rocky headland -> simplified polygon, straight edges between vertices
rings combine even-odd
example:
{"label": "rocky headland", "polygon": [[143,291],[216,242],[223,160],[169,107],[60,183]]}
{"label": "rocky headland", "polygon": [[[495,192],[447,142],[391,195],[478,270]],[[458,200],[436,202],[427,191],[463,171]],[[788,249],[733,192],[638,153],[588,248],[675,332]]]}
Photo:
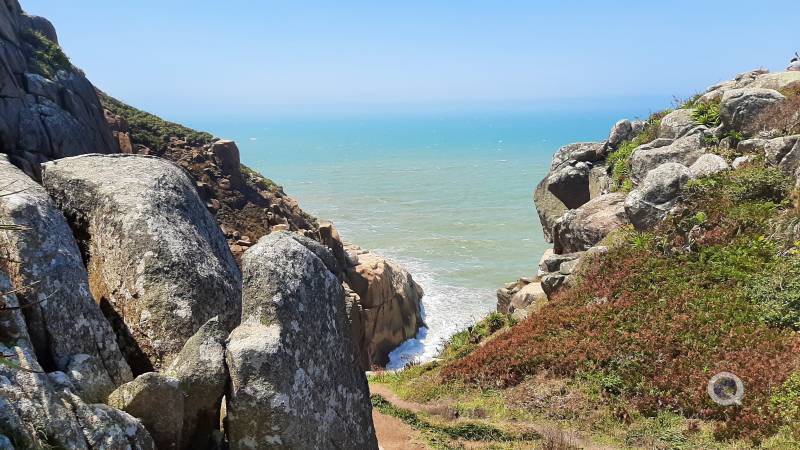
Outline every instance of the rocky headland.
{"label": "rocky headland", "polygon": [[736,75],[735,79],[717,84],[674,109],[657,113],[646,120],[621,120],[614,125],[605,141],[570,144],[559,149],[553,157],[549,172],[536,188],[533,197],[545,238],[554,246],[541,256],[536,274],[509,284],[498,290],[498,311],[526,317],[528,312],[538,309],[545,297],[551,297],[570,282],[583,257],[605,253],[608,249],[602,242],[609,234],[626,226],[642,231],[654,228],[666,217],[678,211],[682,190],[688,181],[737,168],[759,158],[791,177],[796,177],[799,161],[798,132],[797,104],[794,98],[800,87],[800,70],[771,73],[760,69]]}
{"label": "rocky headland", "polygon": [[128,449],[279,448],[377,448],[365,371],[386,364],[390,352],[424,326],[421,317],[422,290],[404,268],[375,254],[343,242],[333,225],[308,215],[276,184],[241,163],[237,144],[162,119],[125,104],[96,89],[62,52],[54,26],[46,19],[25,14],[16,0],[3,0],[0,9],[0,270],[0,448]]}

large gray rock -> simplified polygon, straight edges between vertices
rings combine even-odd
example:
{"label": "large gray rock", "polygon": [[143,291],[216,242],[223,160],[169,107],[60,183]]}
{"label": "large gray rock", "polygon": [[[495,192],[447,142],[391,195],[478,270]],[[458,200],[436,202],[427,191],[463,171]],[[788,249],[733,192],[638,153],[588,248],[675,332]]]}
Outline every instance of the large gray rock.
{"label": "large gray rock", "polygon": [[791,149],[787,152],[785,154],[778,164],[778,168],[785,174],[792,177],[797,177],[800,173],[800,136],[795,136],[795,142]]}
{"label": "large gray rock", "polygon": [[735,89],[741,89],[749,86],[757,79],[761,76],[768,73],[768,71],[763,69],[758,69],[738,74],[733,80],[724,81],[709,87],[705,93],[700,97],[699,101],[707,103],[714,101],[719,101],[727,91]]}
{"label": "large gray rock", "polygon": [[658,137],[670,139],[677,139],[681,137],[698,125],[692,116],[693,110],[691,109],[678,109],[663,117],[660,122],[659,132]]}
{"label": "large gray rock", "polygon": [[635,150],[630,159],[631,171],[631,178],[634,184],[638,184],[644,179],[648,172],[665,163],[669,162],[678,163],[687,166],[692,165],[701,156],[705,153],[704,146],[705,127],[698,127],[697,129],[667,145],[653,148],[653,143],[639,147]]}
{"label": "large gray rock", "polygon": [[608,173],[608,168],[602,165],[593,166],[589,173],[588,185],[589,193],[589,199],[595,198],[610,192],[612,187],[612,180]]}
{"label": "large gray rock", "polygon": [[212,442],[214,433],[219,429],[220,407],[227,385],[228,375],[225,363],[225,342],[229,334],[215,316],[202,326],[195,335],[190,338],[165,373],[177,380],[184,399],[183,416],[182,449],[207,449]]}
{"label": "large gray rock", "polygon": [[77,244],[64,216],[48,196],[45,190],[7,160],[4,154],[0,157],[0,222],[18,225],[26,229],[22,231],[0,233],[0,242],[7,258],[6,269],[12,277],[15,288],[20,289],[19,296],[23,304],[32,305],[24,309],[31,334],[32,341],[38,359],[48,371],[58,370],[77,375],[73,380],[79,393],[89,402],[102,402],[115,387],[132,379],[131,371],[118,346],[114,332],[90,294],[87,273]]}
{"label": "large gray rock", "polygon": [[[0,364],[0,435],[6,436],[19,449],[35,448],[90,449],[113,449],[154,450],[152,439],[140,423],[126,414],[105,405],[88,404],[75,394],[75,387],[69,377],[62,372],[44,373],[35,356],[24,317],[19,309],[3,310],[1,314],[3,329],[0,350],[5,357],[5,364]],[[21,304],[13,293],[3,297],[5,307],[16,308]],[[0,270],[0,292],[7,292],[12,288],[8,278]],[[13,336],[8,335],[9,328],[14,329]]]}
{"label": "large gray rock", "polygon": [[780,91],[794,85],[800,86],[800,72],[794,71],[785,71],[783,72],[779,72],[764,74],[757,77],[748,87],[753,88],[757,88],[770,89]]}
{"label": "large gray rock", "polygon": [[576,210],[569,210],[557,221],[553,231],[554,241],[554,252],[558,254],[578,252],[586,250],[599,242],[611,232],[629,223],[624,210],[625,193],[611,193],[593,199]]}
{"label": "large gray rock", "polygon": [[772,139],[763,139],[759,140],[759,146],[754,146],[755,150],[759,147],[763,150],[766,162],[772,165],[779,166],[795,146],[800,139],[800,135],[794,135],[790,136],[784,136]]}
{"label": "large gray rock", "polygon": [[533,196],[534,203],[539,217],[545,239],[549,242],[553,241],[552,232],[553,228],[556,222],[568,209],[565,204],[548,190],[548,177],[544,178],[534,191]]}
{"label": "large gray rock", "polygon": [[48,163],[43,168],[43,184],[75,229],[85,250],[92,294],[112,322],[119,337],[120,345],[135,373],[166,367],[191,336],[212,317],[218,316],[226,329],[232,329],[239,321],[241,276],[220,229],[198,196],[191,181],[185,172],[170,162],[152,157],[132,155],[86,155]]}
{"label": "large gray rock", "polygon": [[[57,45],[57,37],[54,27],[46,19],[25,15],[16,0],[7,0],[0,5],[0,82],[0,152],[9,154],[11,161],[32,176],[39,176],[38,163],[66,156],[95,152],[113,153],[118,151],[118,145],[106,123],[95,89],[79,69],[72,67],[54,67],[51,60],[45,60],[36,53],[44,50],[42,42],[32,32],[37,32]],[[33,73],[42,67],[48,67],[47,72]]]}
{"label": "large gray rock", "polygon": [[755,127],[756,118],[762,113],[772,106],[785,100],[785,97],[777,91],[772,89],[754,88],[749,87],[741,89],[734,89],[726,91],[722,97],[720,105],[720,119],[725,129],[739,131],[744,133],[748,133],[758,131]]}
{"label": "large gray rock", "polygon": [[615,149],[623,142],[633,139],[637,131],[632,122],[627,119],[623,119],[615,123],[610,132],[607,143],[610,148]]}
{"label": "large gray rock", "polygon": [[554,155],[552,159],[550,170],[552,172],[560,168],[564,165],[571,161],[577,161],[590,162],[602,159],[604,155],[604,143],[592,142],[582,142],[570,144],[560,148]]}
{"label": "large gray rock", "polygon": [[665,163],[650,171],[642,183],[627,196],[624,206],[628,219],[637,229],[642,230],[652,227],[660,221],[673,207],[684,184],[693,177],[692,172],[687,167],[677,163]]}
{"label": "large gray rock", "polygon": [[708,153],[699,157],[695,163],[690,166],[689,169],[693,177],[700,177],[712,175],[716,173],[724,171],[730,168],[725,159],[718,155],[710,153]]}
{"label": "large gray rock", "polygon": [[566,164],[557,169],[548,176],[547,183],[547,189],[569,209],[574,209],[579,207],[589,201],[590,197],[589,180],[590,176],[591,166],[585,162],[573,162],[573,164]]}
{"label": "large gray rock", "polygon": [[344,319],[342,286],[336,276],[335,260],[325,248],[313,241],[283,231],[266,236],[243,255],[243,323],[229,336],[226,359],[231,377],[230,391],[226,396],[226,431],[231,449],[294,448],[322,448],[377,449],[377,444],[371,414],[371,407],[366,379],[356,360]]}
{"label": "large gray rock", "polygon": [[182,448],[182,440],[184,398],[177,379],[154,372],[149,372],[139,376],[134,380],[119,387],[108,397],[108,404],[117,409],[122,410],[141,421],[152,437],[158,450],[177,450]]}

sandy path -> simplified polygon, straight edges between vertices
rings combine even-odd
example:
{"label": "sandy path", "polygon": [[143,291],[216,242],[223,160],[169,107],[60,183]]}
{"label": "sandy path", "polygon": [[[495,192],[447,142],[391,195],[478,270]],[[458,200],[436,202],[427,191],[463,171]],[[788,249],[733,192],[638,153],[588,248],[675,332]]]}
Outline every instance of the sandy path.
{"label": "sandy path", "polygon": [[[397,418],[383,414],[374,409],[372,415],[380,450],[427,450],[428,447],[423,444],[424,440],[420,436],[419,432]],[[379,385],[370,385],[370,392],[373,394],[378,394],[390,401],[399,399],[387,388]],[[392,402],[399,407],[406,408],[408,405],[402,405]]]}

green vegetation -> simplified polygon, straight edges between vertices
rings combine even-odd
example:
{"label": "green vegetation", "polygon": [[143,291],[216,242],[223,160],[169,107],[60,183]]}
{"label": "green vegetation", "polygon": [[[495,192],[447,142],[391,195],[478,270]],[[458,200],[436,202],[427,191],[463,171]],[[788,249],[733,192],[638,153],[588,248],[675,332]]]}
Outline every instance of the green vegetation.
{"label": "green vegetation", "polygon": [[513,324],[510,316],[496,312],[492,312],[484,319],[472,326],[453,335],[445,345],[440,356],[444,360],[453,360],[466,355],[476,348],[482,341],[496,332]]}
{"label": "green vegetation", "polygon": [[103,93],[98,94],[103,107],[124,119],[129,125],[132,145],[142,145],[159,152],[165,150],[171,138],[175,137],[183,140],[192,145],[198,146],[208,144],[213,141],[213,136],[209,133],[197,131],[179,124],[164,120],[154,115],[132,107]]}
{"label": "green vegetation", "polygon": [[540,439],[540,435],[533,433],[523,433],[519,434],[507,432],[488,424],[477,422],[460,422],[452,424],[438,423],[409,410],[398,407],[385,400],[382,396],[374,394],[371,397],[372,406],[382,413],[399,419],[413,428],[423,432],[424,436],[428,439],[430,444],[435,448],[449,449],[462,447],[457,445],[457,441],[466,441],[487,443],[492,442],[531,441]]}
{"label": "green vegetation", "polygon": [[72,71],[73,67],[69,59],[64,53],[59,45],[50,40],[38,31],[32,31],[28,30],[23,34],[23,38],[27,44],[31,47],[31,54],[28,61],[30,70],[52,80],[59,70]]}
{"label": "green vegetation", "polygon": [[[583,273],[582,283],[558,295],[534,317],[515,326],[511,332],[500,333],[459,360],[446,362],[440,370],[441,380],[494,389],[514,387],[543,371],[553,376],[590,379],[605,395],[631,406],[646,417],[654,417],[666,410],[680,412],[682,416],[714,422],[717,439],[745,437],[757,442],[776,433],[786,422],[782,411],[770,413],[771,396],[799,366],[800,337],[795,331],[800,311],[800,283],[795,282],[800,261],[796,247],[776,232],[784,222],[797,219],[789,198],[792,182],[778,171],[756,164],[689,183],[684,195],[684,208],[651,232],[639,233],[627,228],[608,239],[610,250],[605,260]],[[709,377],[720,371],[732,371],[744,380],[748,390],[744,403],[736,409],[726,409],[711,402],[704,390]],[[777,295],[768,295],[778,285]]]}
{"label": "green vegetation", "polygon": [[693,119],[699,124],[704,125],[710,128],[718,126],[721,122],[720,115],[720,103],[718,99],[717,101],[699,103],[695,103],[692,115]]}
{"label": "green vegetation", "polygon": [[771,405],[774,411],[779,414],[789,426],[789,431],[800,440],[800,372],[794,372],[786,381],[773,395],[771,399]]}
{"label": "green vegetation", "polygon": [[651,115],[648,119],[645,124],[643,131],[632,140],[621,143],[618,148],[607,157],[607,165],[611,167],[612,185],[613,190],[618,191],[629,192],[633,187],[630,178],[630,159],[635,149],[640,146],[651,142],[657,138],[661,119],[671,111],[667,110]]}

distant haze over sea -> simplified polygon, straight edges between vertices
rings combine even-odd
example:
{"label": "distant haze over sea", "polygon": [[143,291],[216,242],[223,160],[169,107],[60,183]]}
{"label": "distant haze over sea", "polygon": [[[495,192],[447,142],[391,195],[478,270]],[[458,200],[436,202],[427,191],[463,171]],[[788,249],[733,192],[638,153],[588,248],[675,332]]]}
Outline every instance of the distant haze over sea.
{"label": "distant haze over sea", "polygon": [[419,341],[409,342],[393,355],[392,367],[409,357],[431,358],[445,338],[496,308],[495,290],[521,276],[535,276],[539,256],[547,248],[532,200],[532,191],[547,171],[553,153],[561,146],[571,142],[604,140],[613,124],[621,118],[645,118],[651,111],[669,106],[668,99],[624,100],[600,104],[517,108],[500,105],[460,112],[447,107],[414,110],[366,112],[301,114],[280,118],[265,114],[263,119],[223,117],[189,121],[195,127],[238,142],[243,162],[277,182],[309,213],[334,222],[344,240],[372,250],[405,265],[426,292],[423,301],[428,328]]}

